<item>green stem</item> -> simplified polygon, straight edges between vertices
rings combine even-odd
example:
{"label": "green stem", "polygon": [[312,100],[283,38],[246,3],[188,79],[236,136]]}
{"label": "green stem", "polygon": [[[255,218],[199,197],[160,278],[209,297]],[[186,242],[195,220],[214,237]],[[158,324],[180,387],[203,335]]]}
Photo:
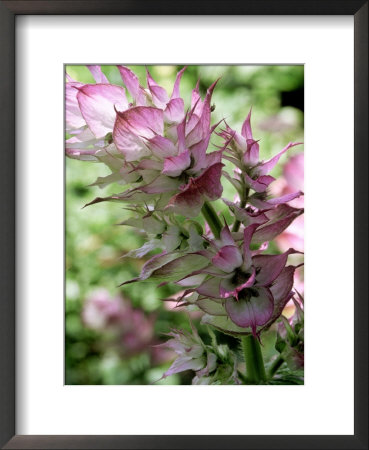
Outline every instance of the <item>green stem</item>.
{"label": "green stem", "polygon": [[242,346],[244,354],[246,366],[246,373],[248,384],[260,384],[266,381],[266,376],[260,344],[257,338],[256,339],[253,335],[249,335],[241,338]]}
{"label": "green stem", "polygon": [[270,367],[269,369],[268,376],[269,378],[273,378],[273,377],[278,370],[284,362],[284,360],[280,354],[274,361]]}
{"label": "green stem", "polygon": [[222,223],[219,218],[212,206],[209,202],[205,202],[201,210],[204,217],[215,237],[215,238],[219,238],[221,229],[222,229]]}
{"label": "green stem", "polygon": [[[240,208],[244,208],[246,205],[248,198],[250,189],[248,188],[246,188],[244,198],[242,198],[240,204]],[[233,232],[237,232],[239,230],[241,223],[239,220],[236,220],[233,225],[232,230]]]}

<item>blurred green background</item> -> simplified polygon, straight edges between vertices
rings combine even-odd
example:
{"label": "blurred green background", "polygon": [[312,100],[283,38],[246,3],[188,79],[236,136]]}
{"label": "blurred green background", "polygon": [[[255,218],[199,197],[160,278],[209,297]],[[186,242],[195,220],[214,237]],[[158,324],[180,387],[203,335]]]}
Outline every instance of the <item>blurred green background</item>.
{"label": "blurred green background", "polygon": [[[85,204],[101,194],[99,187],[88,187],[97,177],[107,175],[108,171],[105,165],[66,158],[66,256],[65,343],[65,384],[149,384],[158,380],[174,358],[174,354],[154,346],[166,340],[165,334],[172,328],[189,328],[188,315],[183,311],[173,308],[173,304],[160,300],[178,292],[178,288],[167,286],[158,288],[153,283],[137,283],[118,288],[119,284],[137,275],[146,259],[120,258],[127,252],[142,245],[145,239],[135,229],[116,225],[131,214],[116,203],[101,203],[82,209]],[[208,86],[221,76],[213,96],[213,124],[224,118],[231,127],[240,131],[241,126],[252,105],[252,124],[254,139],[260,139],[261,158],[265,159],[279,151],[290,141],[303,141],[303,106],[304,66],[287,66],[189,66],[182,77],[181,94],[188,108],[195,83],[200,79],[200,90],[203,96]],[[171,93],[176,73],[182,67],[172,66],[147,66],[154,79]],[[95,83],[86,66],[67,66],[67,73],[75,80],[86,83]],[[161,380],[158,384],[191,384],[192,373],[184,373]],[[123,85],[118,69],[114,66],[102,66],[102,70],[112,84]],[[263,339],[265,359],[274,354],[275,330]],[[129,66],[138,76],[142,85],[146,86],[146,66]],[[238,348],[238,340],[217,333],[219,342],[227,343],[233,350]],[[190,314],[205,342],[207,338],[206,329],[199,325],[200,314],[195,311]],[[236,192],[225,179],[223,197],[232,200]],[[104,189],[104,196],[122,191],[122,187],[116,184]],[[272,175],[278,176],[286,154]],[[217,208],[224,209],[224,205],[220,200],[215,203]],[[303,150],[299,147],[289,152],[288,156]],[[216,145],[218,139],[215,135],[211,142]],[[210,151],[216,148],[211,144]]]}

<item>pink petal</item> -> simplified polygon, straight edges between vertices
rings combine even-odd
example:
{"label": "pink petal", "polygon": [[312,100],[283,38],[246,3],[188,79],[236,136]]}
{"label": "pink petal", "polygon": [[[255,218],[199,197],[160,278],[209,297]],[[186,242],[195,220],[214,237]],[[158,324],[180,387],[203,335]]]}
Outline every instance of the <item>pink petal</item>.
{"label": "pink petal", "polygon": [[227,224],[221,231],[220,233],[220,237],[223,246],[234,246],[236,245],[230,230]]}
{"label": "pink petal", "polygon": [[164,111],[164,116],[167,122],[171,123],[172,122],[177,123],[184,119],[185,114],[184,109],[184,102],[182,98],[173,98],[168,102]]}
{"label": "pink petal", "polygon": [[191,154],[194,161],[193,168],[192,166],[191,170],[194,174],[199,173],[199,171],[216,163],[222,161],[222,155],[223,151],[216,151],[209,154],[206,154],[210,139],[211,135],[215,128],[219,124],[215,124],[210,130],[207,136],[202,140],[196,144],[191,147]]}
{"label": "pink petal", "polygon": [[185,151],[177,156],[171,156],[166,158],[164,162],[164,167],[162,171],[162,174],[172,177],[177,177],[189,167],[191,163],[190,153],[189,150],[185,150]]}
{"label": "pink petal", "polygon": [[293,287],[295,267],[293,266],[289,266],[284,268],[278,277],[274,280],[273,284],[270,289],[274,298],[275,303],[283,302],[286,297],[289,296]]}
{"label": "pink petal", "polygon": [[274,198],[272,198],[268,200],[263,200],[259,198],[258,197],[258,196],[254,194],[249,197],[249,203],[254,206],[260,210],[266,211],[266,210],[274,208],[277,205],[291,201],[303,195],[303,191],[298,191],[298,192],[287,194],[280,197]]}
{"label": "pink petal", "polygon": [[243,137],[247,140],[253,140],[253,137],[251,127],[251,115],[252,109],[251,107],[247,117],[242,126],[241,133]]}
{"label": "pink petal", "polygon": [[303,213],[302,209],[293,208],[285,204],[281,204],[276,208],[272,210],[267,212],[266,214],[270,220],[264,225],[258,228],[258,229],[254,234],[252,240],[253,244],[260,244],[267,241],[270,241],[279,235],[299,216]]}
{"label": "pink petal", "polygon": [[199,89],[199,81],[198,81],[195,88],[192,92],[191,103],[191,111],[198,116],[200,116],[202,111],[203,103],[200,96]]}
{"label": "pink petal", "polygon": [[257,224],[252,224],[245,228],[244,231],[243,253],[243,270],[246,271],[251,267],[252,261],[252,256],[250,248],[252,237],[255,231],[258,226]]}
{"label": "pink petal", "polygon": [[150,91],[151,92],[154,105],[160,108],[165,108],[166,104],[168,103],[169,99],[168,95],[165,89],[158,85],[153,79],[150,74],[148,70],[147,71],[147,84]]}
{"label": "pink petal", "polygon": [[78,88],[80,88],[84,85],[82,83],[72,82],[66,83],[65,96],[66,119],[66,123],[67,131],[70,129],[74,129],[82,127],[87,124],[81,113],[79,105],[77,100]]}
{"label": "pink petal", "polygon": [[259,146],[258,142],[251,139],[246,140],[247,145],[247,149],[243,157],[243,161],[246,166],[255,166],[259,161]]}
{"label": "pink petal", "polygon": [[186,69],[186,67],[185,67],[179,71],[176,76],[176,80],[175,81],[171,98],[172,99],[180,98],[180,93],[179,88],[181,79],[183,74]]}
{"label": "pink petal", "polygon": [[183,371],[190,370],[197,371],[204,368],[206,364],[205,358],[192,359],[192,357],[184,358],[186,357],[181,357],[176,359],[168,370],[163,374],[163,378]]}
{"label": "pink petal", "polygon": [[164,126],[163,119],[163,111],[153,107],[147,107],[137,106],[123,112],[118,112],[113,132],[113,139],[116,146],[126,157],[127,161],[139,160],[143,156],[148,156],[150,152],[143,138],[147,139],[151,139],[157,134],[162,134]]}
{"label": "pink petal", "polygon": [[104,137],[107,133],[112,132],[116,116],[116,110],[125,111],[128,107],[128,103],[126,97],[124,88],[113,85],[98,84],[94,85],[85,85],[78,90],[77,98],[81,112],[87,124],[96,137]]}
{"label": "pink petal", "polygon": [[148,145],[153,154],[161,159],[163,159],[169,156],[175,156],[177,153],[177,149],[170,139],[164,137],[159,135],[155,135],[154,137],[148,140],[149,145]]}
{"label": "pink petal", "polygon": [[225,303],[225,308],[231,319],[235,324],[243,328],[251,327],[253,334],[256,334],[256,327],[263,325],[269,320],[273,313],[274,306],[272,294],[268,288],[258,288],[257,291],[258,297],[252,297],[248,300],[236,300],[232,298],[227,299]]}
{"label": "pink petal", "polygon": [[170,192],[178,190],[180,184],[179,180],[162,175],[160,175],[150,183],[148,185],[138,188],[137,189],[148,194],[158,194],[166,192]]}
{"label": "pink petal", "polygon": [[280,274],[286,265],[287,259],[289,255],[295,253],[300,253],[292,249],[288,249],[285,253],[277,255],[257,255],[252,258],[253,265],[257,270],[256,282],[258,286],[267,286],[271,284]]}
{"label": "pink petal", "polygon": [[101,66],[97,65],[87,65],[87,67],[91,73],[97,84],[98,83],[104,83],[109,84],[109,81],[104,74],[101,69]]}
{"label": "pink petal", "polygon": [[126,67],[118,65],[118,68],[124,83],[132,97],[135,101],[137,106],[141,106],[146,104],[146,98],[145,93],[143,89],[140,85],[137,77],[131,70]]}
{"label": "pink petal", "polygon": [[178,146],[179,151],[181,152],[186,149],[185,139],[186,121],[187,117],[185,115],[185,117],[181,123],[177,126]]}
{"label": "pink petal", "polygon": [[236,219],[242,222],[246,227],[252,224],[263,224],[268,222],[268,217],[263,213],[258,212],[256,213],[249,213],[246,209],[238,207],[236,203],[229,202],[227,199],[222,199],[225,204],[229,207],[231,211],[234,215]]}
{"label": "pink petal", "polygon": [[173,197],[170,201],[168,205],[170,207],[175,211],[185,216],[192,217],[198,215],[203,205],[206,200],[216,200],[221,196],[223,188],[220,182],[221,173],[223,165],[222,163],[217,163],[207,169],[202,175],[197,178],[191,178],[189,182],[183,191]]}
{"label": "pink petal", "polygon": [[273,182],[276,179],[270,176],[261,176],[259,177],[255,180],[250,177],[249,177],[247,173],[243,173],[247,186],[251,188],[256,192],[264,192],[268,188],[269,184]]}
{"label": "pink petal", "polygon": [[240,267],[243,261],[238,247],[233,246],[229,245],[221,248],[220,250],[212,259],[213,264],[225,272],[230,273],[234,271],[238,267]]}
{"label": "pink petal", "polygon": [[292,143],[290,142],[284,149],[275,156],[269,160],[263,163],[257,168],[259,176],[260,175],[265,175],[271,171],[278,162],[281,156],[288,150],[293,147],[302,144],[300,143]]}
{"label": "pink petal", "polygon": [[202,110],[201,115],[197,123],[190,133],[186,137],[186,146],[189,148],[207,137],[209,133],[210,127],[211,106],[210,104],[213,91],[216,85],[218,80],[208,88],[206,96],[204,102]]}

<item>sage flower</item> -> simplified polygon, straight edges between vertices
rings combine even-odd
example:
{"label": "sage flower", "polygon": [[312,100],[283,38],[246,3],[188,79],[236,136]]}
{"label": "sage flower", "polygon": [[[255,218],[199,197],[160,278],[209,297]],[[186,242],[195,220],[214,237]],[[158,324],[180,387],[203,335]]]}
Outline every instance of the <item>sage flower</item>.
{"label": "sage flower", "polygon": [[243,234],[243,242],[240,248],[236,243],[228,227],[223,228],[219,240],[212,243],[212,248],[197,253],[208,258],[210,263],[208,266],[193,272],[177,283],[191,287],[191,281],[199,284],[186,292],[188,293],[195,291],[199,296],[195,303],[210,315],[228,317],[239,328],[251,328],[252,334],[257,335],[260,331],[278,318],[285,305],[292,295],[294,266],[286,266],[289,254],[297,253],[294,249],[290,249],[284,253],[279,255],[254,254],[250,249],[250,245],[257,226],[253,224],[245,228]]}

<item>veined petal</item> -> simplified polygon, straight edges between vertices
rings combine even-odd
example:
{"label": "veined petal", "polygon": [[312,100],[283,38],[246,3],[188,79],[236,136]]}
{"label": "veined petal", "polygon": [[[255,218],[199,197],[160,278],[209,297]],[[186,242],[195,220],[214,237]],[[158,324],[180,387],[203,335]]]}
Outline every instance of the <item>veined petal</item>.
{"label": "veined petal", "polygon": [[256,334],[257,327],[265,324],[269,320],[273,313],[274,306],[272,294],[269,289],[263,287],[256,290],[258,295],[257,297],[252,297],[248,300],[236,300],[233,298],[228,298],[225,303],[225,307],[228,314],[232,321],[238,326],[242,328],[251,327],[253,334]]}
{"label": "veined petal", "polygon": [[269,219],[267,223],[257,229],[252,238],[252,243],[256,244],[260,244],[267,241],[271,241],[273,239],[281,233],[299,216],[303,213],[303,209],[292,208],[286,204],[281,204],[274,209],[267,212],[266,213]]}
{"label": "veined petal", "polygon": [[208,265],[208,260],[200,255],[196,254],[186,254],[179,257],[162,266],[150,274],[150,279],[157,279],[169,281],[176,281],[181,279],[185,277],[190,274],[194,270],[199,270],[204,267]]}
{"label": "veined petal", "polygon": [[185,116],[183,120],[177,127],[178,147],[179,152],[181,152],[185,150],[186,148],[185,138],[186,126],[186,120],[187,116]]}
{"label": "veined petal", "polygon": [[265,211],[269,210],[273,208],[277,205],[291,201],[303,195],[304,195],[302,191],[298,191],[298,192],[287,194],[280,197],[265,200],[258,198],[258,195],[256,194],[251,195],[248,200],[250,204],[254,206],[260,210]]}
{"label": "veined petal", "polygon": [[177,156],[171,156],[166,158],[164,162],[164,167],[162,171],[162,174],[172,177],[177,177],[189,167],[191,163],[190,153],[189,150],[186,150]]}
{"label": "veined petal", "polygon": [[207,280],[200,285],[196,290],[196,292],[197,292],[205,297],[218,298],[220,298],[220,283],[221,279],[219,278],[214,278],[212,277]]}
{"label": "veined petal", "polygon": [[286,297],[289,296],[292,290],[294,281],[294,277],[295,267],[293,266],[286,266],[282,271],[278,277],[274,281],[270,289],[274,298],[275,303],[278,304],[281,302],[283,302]]}
{"label": "veined petal", "polygon": [[148,145],[153,154],[161,159],[171,156],[177,155],[177,149],[170,139],[164,137],[158,134],[152,138],[148,140]]}
{"label": "veined petal", "polygon": [[178,190],[180,184],[179,180],[162,175],[160,175],[150,183],[137,189],[148,194],[157,194],[161,193],[174,191]]}
{"label": "veined petal", "polygon": [[260,225],[268,222],[268,217],[263,213],[257,212],[259,213],[252,213],[248,212],[245,208],[241,208],[235,203],[230,202],[226,199],[222,199],[223,201],[229,208],[234,215],[236,219],[243,223],[246,227],[252,224],[256,224]]}
{"label": "veined petal", "polygon": [[96,137],[104,137],[107,133],[112,132],[116,116],[116,110],[125,111],[128,107],[128,103],[126,97],[124,88],[118,86],[106,84],[98,84],[94,85],[85,85],[80,88],[78,93],[77,98],[81,112],[87,124]]}
{"label": "veined petal", "polygon": [[100,83],[109,84],[109,81],[102,71],[101,68],[101,66],[97,65],[87,65],[87,67],[91,73],[96,82],[96,83]]}
{"label": "veined petal", "polygon": [[247,149],[243,157],[243,161],[246,166],[255,166],[259,161],[259,146],[258,142],[251,139],[248,139],[246,142]]}
{"label": "veined petal", "polygon": [[172,99],[180,98],[180,93],[179,89],[180,85],[180,82],[183,74],[186,69],[186,67],[184,67],[177,73],[176,78],[173,89],[172,93],[171,98]]}
{"label": "veined petal", "polygon": [[259,176],[260,175],[265,175],[271,171],[278,162],[280,158],[286,151],[295,146],[300,145],[302,144],[300,143],[294,143],[290,142],[287,146],[283,148],[281,152],[280,152],[275,156],[269,160],[265,162],[264,162],[257,168]]}
{"label": "veined petal", "polygon": [[236,246],[235,242],[232,236],[232,234],[227,224],[225,227],[223,227],[220,233],[220,237],[222,245],[223,246]]}
{"label": "veined petal", "polygon": [[80,128],[87,124],[81,113],[79,105],[77,100],[78,88],[80,88],[84,85],[82,83],[74,82],[68,82],[65,86],[65,105],[66,117],[65,115],[66,122],[66,126],[67,130]]}
{"label": "veined petal", "polygon": [[166,120],[166,122],[173,123],[171,122],[178,123],[183,119],[185,115],[184,108],[184,102],[182,98],[173,98],[168,102],[164,111],[164,116]]}
{"label": "veined petal", "polygon": [[247,140],[253,140],[253,138],[251,126],[251,116],[252,108],[250,108],[250,110],[242,126],[241,133],[243,137]]}
{"label": "veined petal", "polygon": [[201,298],[196,301],[196,305],[203,311],[214,316],[224,316],[228,315],[224,307],[221,303],[216,302],[215,300],[209,299],[208,298],[202,299]]}
{"label": "veined petal", "polygon": [[272,177],[267,175],[268,176],[260,176],[255,180],[250,177],[249,177],[247,173],[242,174],[244,175],[245,181],[248,187],[252,188],[255,192],[265,192],[268,187],[268,186],[276,179]]}
{"label": "veined petal", "polygon": [[222,270],[227,273],[233,272],[236,268],[241,266],[243,261],[238,247],[232,245],[228,245],[221,248],[219,252],[211,259],[214,265]]}
{"label": "veined petal", "polygon": [[139,81],[137,77],[131,70],[124,66],[118,65],[118,68],[124,83],[132,97],[135,101],[137,106],[142,106],[146,105],[146,97],[144,89],[140,86]]}
{"label": "veined petal", "polygon": [[258,226],[257,224],[252,224],[245,228],[244,231],[243,253],[243,270],[246,271],[251,267],[252,261],[252,255],[250,247],[252,237],[255,231]]}
{"label": "veined petal", "polygon": [[191,178],[189,182],[183,191],[173,197],[169,202],[168,207],[185,216],[192,217],[198,215],[203,205],[206,200],[215,200],[220,197],[223,189],[220,182],[221,172],[223,165],[222,163],[217,163],[207,169],[202,175],[197,178]]}
{"label": "veined petal", "polygon": [[206,365],[206,361],[205,357],[194,359],[190,356],[186,358],[181,356],[175,360],[169,369],[163,374],[163,378],[181,372],[188,370],[199,371],[197,370],[203,369]]}
{"label": "veined petal", "polygon": [[113,131],[113,139],[116,146],[126,157],[127,161],[134,161],[150,154],[150,151],[144,139],[150,140],[157,134],[162,134],[164,125],[163,120],[163,111],[153,107],[144,107],[138,106],[123,112],[118,112]]}
{"label": "veined petal", "polygon": [[199,81],[198,79],[195,89],[194,88],[192,92],[191,103],[191,111],[198,116],[200,116],[202,111],[203,103],[200,96],[199,89]]}
{"label": "veined petal", "polygon": [[276,255],[257,255],[252,258],[252,265],[257,269],[256,284],[258,286],[267,286],[271,284],[281,273],[285,266],[289,255],[295,253],[300,253],[293,249],[289,249],[289,250],[282,254]]}
{"label": "veined petal", "polygon": [[204,139],[208,136],[210,130],[211,110],[211,105],[210,104],[213,91],[218,81],[218,80],[208,88],[203,105],[201,115],[196,125],[186,137],[186,145],[189,149],[190,147]]}
{"label": "veined petal", "polygon": [[168,95],[165,89],[157,84],[153,79],[150,74],[148,70],[147,71],[147,84],[150,91],[151,92],[154,105],[160,108],[165,108],[166,104],[168,103],[169,99]]}

